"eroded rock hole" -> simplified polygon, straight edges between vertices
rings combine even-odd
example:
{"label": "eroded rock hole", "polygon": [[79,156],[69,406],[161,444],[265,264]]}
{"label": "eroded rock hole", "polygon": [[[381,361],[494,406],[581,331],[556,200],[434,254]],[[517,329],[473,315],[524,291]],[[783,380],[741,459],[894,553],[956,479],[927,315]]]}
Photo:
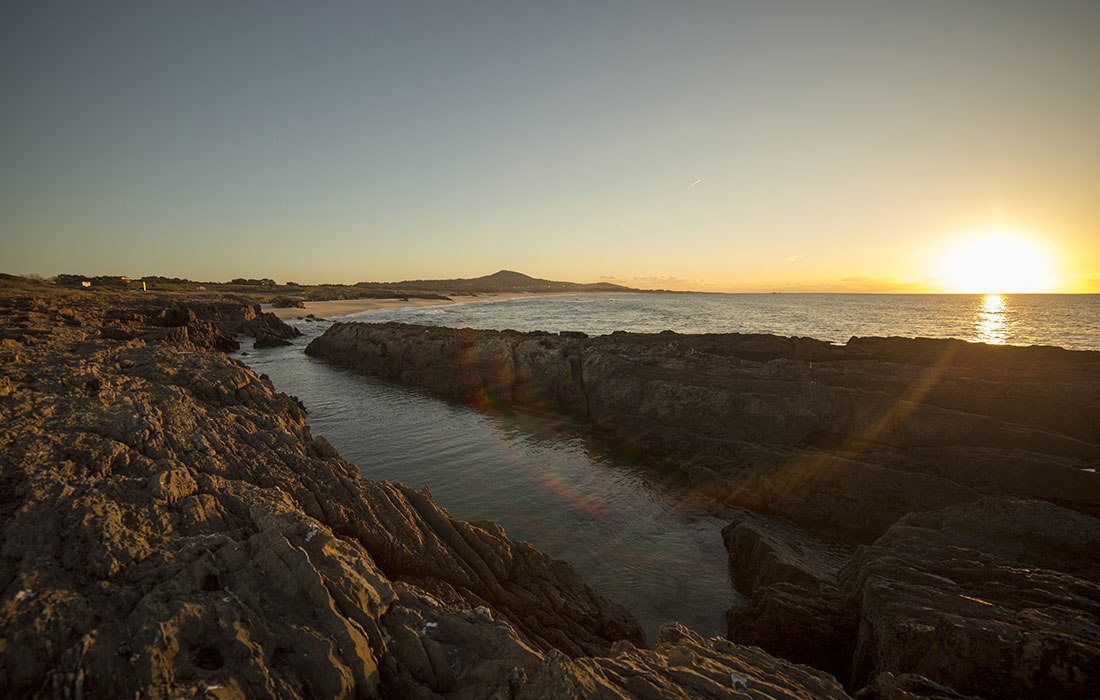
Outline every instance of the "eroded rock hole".
{"label": "eroded rock hole", "polygon": [[216,670],[220,668],[224,665],[224,659],[222,654],[217,648],[207,645],[203,645],[197,647],[192,650],[192,663],[197,667],[206,670]]}

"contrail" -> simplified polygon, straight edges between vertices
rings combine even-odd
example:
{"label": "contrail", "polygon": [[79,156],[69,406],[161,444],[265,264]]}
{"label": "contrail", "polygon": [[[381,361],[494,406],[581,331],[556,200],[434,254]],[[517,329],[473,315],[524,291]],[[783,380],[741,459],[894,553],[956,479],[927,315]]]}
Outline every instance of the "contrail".
{"label": "contrail", "polygon": [[698,179],[689,185],[689,189],[694,187],[699,184],[703,181],[702,179]]}

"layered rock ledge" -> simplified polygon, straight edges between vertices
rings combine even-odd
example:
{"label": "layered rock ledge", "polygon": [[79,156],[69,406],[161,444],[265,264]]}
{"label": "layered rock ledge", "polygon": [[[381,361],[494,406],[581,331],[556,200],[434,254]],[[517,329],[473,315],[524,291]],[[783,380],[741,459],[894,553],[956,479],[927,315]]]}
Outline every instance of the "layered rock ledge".
{"label": "layered rock ledge", "polygon": [[585,584],[569,565],[507,538],[499,526],[453,520],[424,490],[365,480],[323,437],[311,435],[300,403],[218,350],[236,347],[235,333],[284,338],[291,332],[249,306],[229,301],[142,298],[140,302],[74,297],[8,297],[0,301],[0,419],[5,427],[0,443],[0,685],[9,697],[145,697],[678,698],[847,698],[833,677],[721,639],[704,640],[675,624],[664,627],[651,650],[630,613]]}
{"label": "layered rock ledge", "polygon": [[529,408],[571,416],[612,437],[623,449],[658,457],[687,474],[697,487],[729,502],[873,541],[908,512],[932,510],[994,494],[1037,498],[1100,516],[1100,480],[1095,472],[1100,460],[1100,352],[985,346],[950,340],[854,337],[845,347],[805,338],[733,334],[684,335],[615,333],[590,339],[580,334],[519,333],[392,324],[337,323],[308,345],[307,354],[462,401]]}

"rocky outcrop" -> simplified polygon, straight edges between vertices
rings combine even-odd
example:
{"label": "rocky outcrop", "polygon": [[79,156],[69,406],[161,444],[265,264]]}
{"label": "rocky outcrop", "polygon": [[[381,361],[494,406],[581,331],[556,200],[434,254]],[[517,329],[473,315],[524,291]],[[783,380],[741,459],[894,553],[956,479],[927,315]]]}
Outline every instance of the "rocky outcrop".
{"label": "rocky outcrop", "polygon": [[727,614],[730,639],[833,673],[864,698],[1086,698],[1100,686],[1100,519],[1100,433],[1100,353],[1044,348],[986,347],[950,340],[853,338],[845,347],[799,338],[752,335],[614,334],[602,337],[445,329],[394,324],[336,324],[307,348],[308,353],[447,397],[489,406],[519,406],[571,416],[612,437],[624,450],[658,458],[687,474],[697,487],[727,502],[790,518],[811,531],[736,522],[724,531],[733,582],[750,601]]}
{"label": "rocky outcrop", "polygon": [[274,308],[305,308],[305,300],[300,298],[283,296],[272,298],[271,303]]}
{"label": "rocky outcrop", "polygon": [[842,586],[859,618],[853,661],[853,687],[859,687],[884,672],[921,675],[962,693],[997,698],[1092,698],[1100,684],[1100,520],[1041,502],[988,498],[936,512],[913,514],[903,519],[876,543],[857,552],[842,574]]}
{"label": "rocky outcrop", "polygon": [[402,325],[350,323],[334,325],[307,347],[308,353],[391,380],[423,388],[445,397],[489,405],[520,406],[572,416],[613,437],[624,450],[657,456],[688,475],[697,486],[723,500],[760,511],[780,514],[816,527],[840,530],[865,541],[874,540],[906,513],[937,509],[994,493],[1040,498],[1091,514],[1100,514],[1100,480],[1092,470],[1100,463],[1100,353],[1044,348],[986,347],[951,340],[854,338],[844,347],[810,339],[754,335],[613,334],[596,338]]}
{"label": "rocky outcrop", "polygon": [[121,300],[93,295],[49,296],[13,296],[3,299],[5,315],[0,337],[23,345],[30,338],[52,334],[58,326],[73,329],[72,337],[87,340],[93,337],[110,341],[135,342],[139,344],[168,343],[186,349],[208,349],[231,351],[239,348],[238,335],[283,340],[301,335],[299,331],[283,322],[275,314],[262,312],[258,304],[231,297],[185,297],[134,293]]}
{"label": "rocky outcrop", "polygon": [[69,298],[15,299],[0,304],[0,419],[5,427],[0,443],[0,683],[8,697],[344,697],[477,698],[603,697],[670,698],[704,697],[847,698],[834,678],[723,640],[703,640],[681,627],[665,627],[651,651],[630,613],[586,585],[569,565],[508,538],[495,524],[458,522],[433,502],[428,491],[364,479],[326,440],[310,433],[301,405],[222,353],[197,351],[219,347],[239,329],[276,327],[249,308],[189,304],[153,309]]}
{"label": "rocky outcrop", "polygon": [[[758,644],[771,653],[819,667],[850,680],[849,688],[866,688],[861,697],[952,697],[976,695],[991,698],[1091,698],[1100,684],[1100,520],[1041,501],[984,498],[974,502],[906,516],[871,546],[859,548],[836,577],[808,576],[804,567],[771,568],[775,575],[748,593],[753,597],[749,607],[729,612],[730,636],[743,643]],[[740,536],[726,539],[732,555],[762,548],[742,531]]]}

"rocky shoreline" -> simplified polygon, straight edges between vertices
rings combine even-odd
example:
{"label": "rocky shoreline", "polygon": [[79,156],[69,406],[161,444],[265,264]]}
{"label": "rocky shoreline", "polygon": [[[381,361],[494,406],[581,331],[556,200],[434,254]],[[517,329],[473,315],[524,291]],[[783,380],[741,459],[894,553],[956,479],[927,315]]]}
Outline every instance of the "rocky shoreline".
{"label": "rocky shoreline", "polygon": [[[945,340],[857,337],[842,347],[810,339],[752,335],[613,334],[606,336],[461,330],[396,324],[335,324],[306,348],[311,355],[442,396],[492,407],[521,407],[573,417],[616,441],[620,448],[684,472],[699,490],[731,503],[792,520],[808,530],[808,540],[788,543],[746,523],[732,523],[725,532],[732,579],[752,604],[728,613],[729,638],[829,672],[862,697],[1090,698],[1100,686],[1100,483],[1100,353],[1047,348],[992,347]],[[850,543],[846,561],[822,556],[812,544],[814,534]]]}
{"label": "rocky shoreline", "polygon": [[0,411],[5,429],[0,451],[0,526],[3,530],[0,606],[0,683],[9,697],[132,697],[689,698],[844,698],[845,690],[832,676],[720,638],[706,640],[674,623],[661,629],[651,650],[631,613],[586,585],[570,566],[509,538],[495,524],[458,522],[433,503],[430,494],[397,484],[366,481],[323,437],[311,435],[301,405],[222,352],[237,346],[236,334],[284,339],[294,331],[249,303],[223,298],[48,296],[9,296],[0,299]]}

